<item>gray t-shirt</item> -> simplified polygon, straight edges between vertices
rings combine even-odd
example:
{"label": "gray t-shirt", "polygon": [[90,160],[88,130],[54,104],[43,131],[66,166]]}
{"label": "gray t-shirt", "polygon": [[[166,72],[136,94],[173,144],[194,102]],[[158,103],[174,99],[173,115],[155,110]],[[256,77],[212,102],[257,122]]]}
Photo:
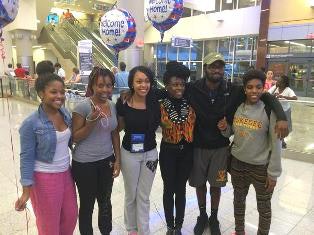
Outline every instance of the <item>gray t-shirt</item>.
{"label": "gray t-shirt", "polygon": [[260,101],[255,104],[249,105],[242,103],[238,108],[235,114],[233,122],[232,129],[229,128],[221,133],[225,136],[229,136],[232,133],[234,133],[234,138],[231,152],[234,157],[244,162],[255,165],[264,165],[268,164],[267,172],[270,177],[275,178],[279,177],[282,171],[281,162],[281,141],[277,137],[275,130],[276,118],[272,111],[269,119],[265,110],[265,106],[263,102]]}
{"label": "gray t-shirt", "polygon": [[[104,118],[97,120],[97,123],[87,138],[77,143],[73,152],[73,160],[84,163],[87,162],[93,162],[101,160],[110,157],[113,153],[113,147],[112,143],[111,132],[116,129],[117,125],[117,119],[115,105],[112,101],[109,101],[111,113],[111,115],[108,119]],[[90,99],[91,98],[87,98],[76,106],[73,112],[78,114],[85,119],[92,111],[92,105]]]}

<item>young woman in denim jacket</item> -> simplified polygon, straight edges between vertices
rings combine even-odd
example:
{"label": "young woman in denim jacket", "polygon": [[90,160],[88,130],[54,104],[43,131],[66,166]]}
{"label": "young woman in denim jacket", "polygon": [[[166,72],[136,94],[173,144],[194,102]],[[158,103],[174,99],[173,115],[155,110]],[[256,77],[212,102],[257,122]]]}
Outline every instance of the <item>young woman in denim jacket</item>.
{"label": "young woman in denim jacket", "polygon": [[26,203],[30,197],[34,211],[39,235],[61,234],[68,235],[73,234],[76,225],[77,215],[77,209],[76,194],[73,180],[70,171],[70,162],[69,145],[71,137],[71,118],[69,114],[63,107],[65,96],[64,83],[62,79],[55,74],[49,73],[42,73],[35,82],[35,88],[42,101],[37,110],[25,119],[20,128],[20,142],[21,146],[20,159],[21,183],[23,187],[23,194],[15,203],[16,210],[21,211],[26,207]]}

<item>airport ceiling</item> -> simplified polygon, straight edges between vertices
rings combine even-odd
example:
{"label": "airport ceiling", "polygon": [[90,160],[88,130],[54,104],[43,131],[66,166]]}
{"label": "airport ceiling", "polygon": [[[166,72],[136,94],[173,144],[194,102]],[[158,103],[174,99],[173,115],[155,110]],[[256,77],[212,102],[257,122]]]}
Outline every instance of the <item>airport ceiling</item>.
{"label": "airport ceiling", "polygon": [[87,13],[92,14],[104,12],[104,10],[106,10],[110,9],[112,5],[117,1],[115,0],[55,0],[54,3],[54,7],[66,9],[70,9],[72,11],[78,11]]}

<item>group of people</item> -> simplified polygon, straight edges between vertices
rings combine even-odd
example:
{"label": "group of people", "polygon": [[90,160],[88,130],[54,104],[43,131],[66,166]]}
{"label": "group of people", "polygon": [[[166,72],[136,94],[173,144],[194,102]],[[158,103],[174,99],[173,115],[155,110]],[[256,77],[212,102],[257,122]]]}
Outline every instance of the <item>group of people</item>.
{"label": "group of people", "polygon": [[[169,62],[163,77],[165,90],[152,89],[154,74],[146,66],[137,66],[131,69],[128,76],[129,91],[119,98],[115,105],[110,99],[115,83],[114,74],[108,69],[95,67],[89,77],[88,89],[91,95],[76,106],[71,116],[64,107],[65,95],[65,88],[63,79],[53,73],[54,68],[45,61],[38,64],[36,69],[38,76],[35,86],[41,102],[37,110],[24,120],[20,128],[21,156],[21,183],[24,191],[15,204],[16,210],[23,210],[30,197],[34,210],[39,234],[72,234],[76,225],[77,213],[79,217],[79,229],[81,234],[93,234],[92,215],[96,199],[98,204],[98,226],[101,234],[109,234],[112,229],[112,211],[111,196],[114,179],[122,172],[125,192],[124,209],[124,224],[129,235],[149,235],[150,195],[159,160],[161,174],[164,186],[163,195],[163,202],[168,235],[179,235],[184,221],[187,181],[195,188],[200,212],[194,230],[195,235],[202,234],[208,224],[212,235],[221,234],[218,213],[222,187],[226,186],[228,165],[230,170],[234,193],[235,234],[244,234],[245,200],[250,184],[254,186],[257,196],[257,207],[260,215],[258,230],[258,234],[268,234],[271,221],[271,198],[277,179],[281,173],[281,139],[289,133],[285,114],[280,104],[274,96],[264,92],[265,74],[256,70],[250,70],[243,77],[245,87],[238,87],[224,80],[224,59],[220,54],[212,53],[204,58],[205,68],[204,77],[192,83],[187,83],[190,73],[189,69],[177,62]],[[211,205],[211,213],[209,218],[206,211],[207,181],[210,185]],[[162,130],[162,138],[159,156],[156,147],[156,130],[160,126]],[[77,187],[80,205],[78,211],[74,181]],[[234,139],[230,149],[229,135],[234,134]],[[120,147],[120,133],[123,129],[124,135]],[[72,152],[72,164],[70,164],[70,148]]]}

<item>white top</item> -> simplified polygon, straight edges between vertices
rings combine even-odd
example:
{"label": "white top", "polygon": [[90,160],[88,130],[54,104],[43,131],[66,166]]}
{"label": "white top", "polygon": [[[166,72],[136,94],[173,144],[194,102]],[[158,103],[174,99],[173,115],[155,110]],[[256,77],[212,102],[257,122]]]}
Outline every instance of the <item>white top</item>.
{"label": "white top", "polygon": [[65,73],[64,69],[60,68],[59,67],[57,74],[59,77],[64,78],[65,78]]}
{"label": "white top", "polygon": [[[277,85],[274,85],[267,91],[271,94],[279,94],[283,96],[292,97],[296,96],[294,92],[290,87],[286,87],[280,94],[279,91],[278,87],[275,86]],[[290,104],[287,100],[283,98],[279,98],[279,100],[281,104],[284,111],[286,111],[290,109],[291,108]]]}
{"label": "white top", "polygon": [[61,132],[57,131],[56,130],[56,135],[57,141],[55,154],[52,163],[48,163],[40,161],[35,160],[35,166],[34,171],[40,172],[51,173],[56,173],[63,172],[67,171],[70,165],[70,157],[68,145],[69,140],[71,136],[71,132],[69,128]]}

